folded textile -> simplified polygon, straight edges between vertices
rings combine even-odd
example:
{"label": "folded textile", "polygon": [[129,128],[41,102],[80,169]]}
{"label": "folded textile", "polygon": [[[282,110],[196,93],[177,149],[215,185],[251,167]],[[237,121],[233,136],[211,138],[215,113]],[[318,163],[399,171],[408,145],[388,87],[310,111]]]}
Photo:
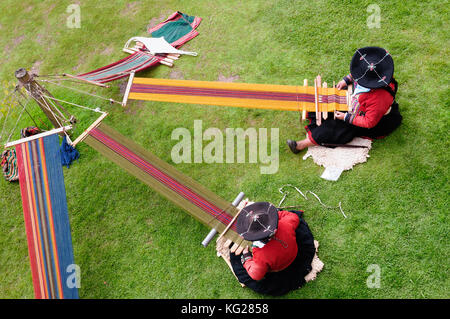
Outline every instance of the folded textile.
{"label": "folded textile", "polygon": [[166,41],[176,48],[198,35],[198,31],[195,30],[203,19],[199,17],[190,16],[180,12],[176,11],[171,15],[164,21],[156,26],[148,29],[148,33],[150,33],[153,38],[164,37]]}
{"label": "folded textile", "polygon": [[11,182],[19,180],[19,176],[17,162],[17,158],[16,153],[14,149],[10,149],[12,150],[6,150],[1,154],[0,161],[0,165],[2,168],[3,175],[6,180],[10,182]]}
{"label": "folded textile", "polygon": [[134,41],[143,43],[150,53],[154,55],[157,54],[167,54],[171,53],[176,54],[183,54],[188,55],[197,56],[197,52],[191,52],[187,51],[179,50],[175,48],[166,41],[164,37],[157,38],[137,37],[131,37],[127,42],[124,47],[125,50],[129,47],[130,43]]}
{"label": "folded textile", "polygon": [[[155,56],[151,54],[140,51],[138,51],[125,58],[108,65],[89,72],[72,76],[79,79],[93,83],[102,84],[128,76],[132,72],[137,72],[157,65],[165,58],[162,56]],[[177,11],[170,16],[165,20],[147,31],[153,36],[151,37],[164,37],[167,42],[174,47],[178,48],[191,39],[199,34],[196,30],[202,19],[199,17],[189,16]]]}

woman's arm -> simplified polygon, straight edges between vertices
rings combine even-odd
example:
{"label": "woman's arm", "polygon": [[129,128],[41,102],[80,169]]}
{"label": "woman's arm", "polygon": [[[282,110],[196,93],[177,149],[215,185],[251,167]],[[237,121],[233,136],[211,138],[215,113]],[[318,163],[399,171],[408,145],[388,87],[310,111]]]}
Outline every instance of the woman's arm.
{"label": "woman's arm", "polygon": [[340,90],[347,88],[348,85],[353,83],[353,79],[351,75],[352,74],[348,74],[338,83],[336,87]]}
{"label": "woman's arm", "polygon": [[[368,128],[372,128],[377,125],[383,116],[388,110],[393,101],[392,97],[387,91],[383,90],[376,90],[369,93],[365,93],[360,96],[358,100],[359,105],[354,110],[355,113],[344,113],[344,121],[359,127]],[[342,119],[341,117],[338,118]]]}
{"label": "woman's arm", "polygon": [[257,262],[253,257],[251,253],[249,251],[247,246],[243,251],[243,255],[241,257],[241,261],[248,274],[252,279],[257,281],[263,279],[266,274],[268,270],[268,266],[266,264]]}

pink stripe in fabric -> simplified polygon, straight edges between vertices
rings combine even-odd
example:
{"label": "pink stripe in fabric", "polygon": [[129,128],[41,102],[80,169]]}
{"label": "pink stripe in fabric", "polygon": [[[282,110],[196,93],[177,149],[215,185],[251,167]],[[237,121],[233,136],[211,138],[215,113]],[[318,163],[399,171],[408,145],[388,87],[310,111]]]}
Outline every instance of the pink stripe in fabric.
{"label": "pink stripe in fabric", "polygon": [[[141,169],[158,181],[177,193],[200,208],[204,211],[213,216],[223,224],[228,225],[232,218],[232,217],[183,185],[179,183],[171,177],[165,174],[144,159],[140,157],[123,145],[112,139],[98,129],[94,129],[88,134],[134,165]],[[235,224],[231,228],[236,229]]]}
{"label": "pink stripe in fabric", "polygon": [[177,19],[175,19],[174,18],[180,13],[177,11],[175,12],[165,20],[159,24],[155,26],[152,28],[148,29],[148,33],[151,33],[159,29],[170,21],[170,20],[174,19],[173,22],[181,18],[181,15],[179,15]]}

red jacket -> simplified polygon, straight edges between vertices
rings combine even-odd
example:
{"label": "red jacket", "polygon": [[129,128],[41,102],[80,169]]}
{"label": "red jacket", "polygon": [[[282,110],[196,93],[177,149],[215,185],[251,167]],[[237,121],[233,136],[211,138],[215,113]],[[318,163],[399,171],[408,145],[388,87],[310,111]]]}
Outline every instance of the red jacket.
{"label": "red jacket", "polygon": [[294,213],[283,211],[279,211],[278,214],[279,218],[277,231],[270,241],[263,248],[254,247],[252,248],[253,257],[245,262],[243,266],[247,271],[250,277],[255,280],[262,280],[267,272],[279,271],[285,269],[293,262],[297,255],[298,250],[295,231],[299,224],[299,217]]}
{"label": "red jacket", "polygon": [[[352,110],[348,112],[344,120],[349,123],[359,127],[368,128],[372,128],[376,126],[389,109],[393,102],[394,98],[388,91],[382,88],[377,89],[372,89],[368,92],[358,94],[352,97]],[[388,85],[395,91],[395,85],[392,82]]]}

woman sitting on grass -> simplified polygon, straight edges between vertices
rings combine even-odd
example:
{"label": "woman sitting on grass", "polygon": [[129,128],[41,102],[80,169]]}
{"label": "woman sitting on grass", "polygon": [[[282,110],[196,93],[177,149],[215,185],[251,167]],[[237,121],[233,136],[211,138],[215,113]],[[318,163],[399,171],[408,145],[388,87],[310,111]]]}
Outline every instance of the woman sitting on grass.
{"label": "woman sitting on grass", "polygon": [[357,50],[353,56],[350,65],[350,74],[344,77],[337,85],[338,90],[346,89],[349,84],[354,84],[354,92],[351,98],[351,111],[347,113],[335,111],[335,118],[330,113],[319,127],[316,123],[315,113],[309,111],[308,116],[310,124],[305,127],[308,136],[302,141],[287,140],[288,146],[295,155],[305,148],[314,145],[339,144],[345,144],[349,142],[355,137],[366,137],[372,139],[382,138],[390,134],[401,124],[402,118],[395,97],[397,90],[397,83],[393,77],[394,65],[391,55],[384,49],[377,47],[366,47]]}
{"label": "woman sitting on grass", "polygon": [[301,287],[306,281],[305,277],[311,272],[316,250],[313,236],[307,224],[304,220],[301,211],[280,211],[274,206],[267,202],[256,202],[244,208],[237,220],[237,231],[245,240],[252,241],[252,247],[251,252],[246,248],[241,256],[230,252],[230,261],[236,276],[241,283],[258,293],[279,296]]}

